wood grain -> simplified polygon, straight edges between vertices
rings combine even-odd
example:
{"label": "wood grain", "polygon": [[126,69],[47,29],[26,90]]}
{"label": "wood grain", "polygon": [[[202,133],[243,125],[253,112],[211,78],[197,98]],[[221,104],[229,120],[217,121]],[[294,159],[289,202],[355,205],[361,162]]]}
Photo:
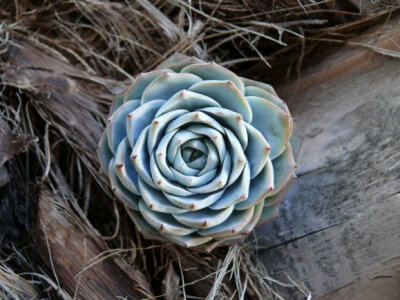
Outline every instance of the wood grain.
{"label": "wood grain", "polygon": [[[400,299],[400,112],[400,60],[380,55],[364,48],[345,47],[305,73],[300,81],[280,88],[280,93],[292,96],[291,110],[297,121],[297,125],[305,137],[299,159],[298,179],[283,202],[280,217],[258,229],[257,234],[261,239],[261,244],[268,249],[261,251],[260,256],[269,269],[286,272],[294,279],[305,283],[319,299]],[[390,21],[385,27],[378,27],[385,35],[374,40],[370,36],[363,41],[370,45],[389,48],[400,41],[400,26]]]}
{"label": "wood grain", "polygon": [[84,222],[80,222],[65,202],[56,195],[46,190],[42,190],[39,195],[38,225],[36,235],[38,250],[43,259],[48,265],[61,285],[71,296],[75,295],[79,299],[133,299],[153,298],[149,284],[144,276],[140,271],[125,263],[117,255],[101,260],[91,260],[109,249],[100,238],[93,235],[91,230],[85,227]]}

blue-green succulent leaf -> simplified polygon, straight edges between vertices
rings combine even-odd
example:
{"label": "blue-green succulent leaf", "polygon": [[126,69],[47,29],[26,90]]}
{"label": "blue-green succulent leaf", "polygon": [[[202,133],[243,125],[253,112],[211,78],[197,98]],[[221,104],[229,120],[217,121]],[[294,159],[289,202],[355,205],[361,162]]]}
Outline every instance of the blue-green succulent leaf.
{"label": "blue-green succulent leaf", "polygon": [[144,104],[140,106],[130,113],[128,114],[126,123],[127,129],[127,137],[132,148],[144,128],[151,124],[157,111],[166,101],[162,100],[155,100]]}
{"label": "blue-green succulent leaf", "polygon": [[285,102],[280,99],[280,98],[273,94],[272,94],[264,89],[257,87],[253,86],[249,86],[245,88],[245,96],[255,96],[263,98],[279,107],[282,111],[288,114],[289,114],[289,111]]}
{"label": "blue-green succulent leaf", "polygon": [[149,130],[147,142],[147,147],[148,153],[152,153],[153,150],[157,144],[158,144],[165,132],[166,127],[168,126],[171,121],[184,114],[188,112],[187,110],[181,110],[172,111],[156,118],[152,122]]}
{"label": "blue-green succulent leaf", "polygon": [[200,63],[204,61],[202,61],[194,57],[189,57],[185,55],[179,54],[174,54],[158,66],[157,69],[161,68],[162,69],[170,69],[176,72],[180,72],[182,68],[186,67],[187,65]]}
{"label": "blue-green succulent leaf", "polygon": [[262,169],[266,163],[271,150],[271,147],[262,134],[255,128],[251,125],[246,122],[246,127],[248,135],[248,145],[245,151],[245,155],[247,158],[250,165],[250,178],[252,179],[259,174]]}
{"label": "blue-green succulent leaf", "polygon": [[198,193],[209,193],[225,187],[229,178],[229,174],[231,169],[231,157],[230,155],[227,151],[223,161],[223,165],[222,166],[217,174],[211,182],[202,186],[190,188],[186,188],[188,190],[195,194]]}
{"label": "blue-green succulent leaf", "polygon": [[174,72],[168,69],[160,69],[149,72],[138,74],[132,84],[127,90],[124,94],[123,102],[131,101],[133,99],[141,99],[144,91],[154,80],[162,74],[166,72],[168,72],[172,73]]}
{"label": "blue-green succulent leaf", "polygon": [[188,227],[177,221],[173,218],[171,214],[167,213],[162,213],[150,210],[142,199],[139,203],[139,208],[142,215],[145,220],[154,228],[158,229],[162,233],[181,236],[188,235],[196,231],[196,229]]}
{"label": "blue-green succulent leaf", "polygon": [[222,223],[229,218],[233,211],[233,206],[220,210],[212,210],[208,208],[200,209],[202,210],[191,211],[181,214],[173,214],[173,216],[178,222],[193,228],[207,228],[216,226]]}
{"label": "blue-green succulent leaf", "polygon": [[179,128],[185,126],[183,125],[192,124],[199,124],[206,125],[215,129],[222,133],[224,132],[224,130],[222,126],[216,121],[205,113],[198,111],[194,111],[196,112],[190,112],[183,115],[179,117],[172,121],[171,122],[168,126],[166,131],[168,132]]}
{"label": "blue-green succulent leaf", "polygon": [[244,95],[244,85],[241,79],[235,74],[229,70],[213,62],[208,63],[192,64],[187,66],[180,71],[183,73],[190,73],[196,75],[200,77],[204,80],[228,80],[232,81],[240,92]]}
{"label": "blue-green succulent leaf", "polygon": [[245,209],[255,205],[261,201],[263,201],[265,197],[273,193],[274,189],[274,172],[272,164],[269,158],[267,162],[262,170],[250,183],[249,194],[247,199],[243,201],[236,204],[234,208],[240,210]]}
{"label": "blue-green succulent leaf", "polygon": [[139,188],[143,199],[149,209],[155,211],[165,213],[183,213],[189,210],[176,206],[170,202],[160,190],[153,188],[145,183],[142,179],[139,178]]}
{"label": "blue-green succulent leaf", "polygon": [[251,86],[260,88],[265,90],[271,94],[277,96],[276,92],[275,91],[271,85],[261,82],[252,80],[245,78],[241,77],[242,81],[243,82],[245,87],[247,87]]}
{"label": "blue-green succulent leaf", "polygon": [[116,157],[115,155],[114,169],[117,176],[123,185],[129,190],[136,195],[140,195],[138,187],[138,174],[136,170],[131,163],[130,158],[131,149],[127,138],[125,138],[120,144],[117,150]]}
{"label": "blue-green succulent leaf", "polygon": [[251,221],[254,211],[254,205],[245,210],[234,210],[227,220],[220,224],[216,226],[205,229],[201,229],[197,231],[200,235],[206,236],[219,237],[223,237],[230,236],[239,232],[246,227],[247,224]]}
{"label": "blue-green succulent leaf", "polygon": [[200,171],[196,169],[188,167],[186,161],[182,158],[182,154],[181,149],[179,149],[176,154],[174,160],[172,164],[174,169],[178,171],[182,174],[193,176],[196,176],[200,174]]}
{"label": "blue-green succulent leaf", "polygon": [[140,177],[142,179],[149,185],[153,187],[157,187],[153,182],[151,175],[150,164],[150,157],[148,153],[146,148],[148,135],[150,126],[147,126],[143,131],[139,137],[132,150],[130,157],[132,163]]}
{"label": "blue-green succulent leaf", "polygon": [[110,109],[110,115],[116,111],[124,102],[124,99],[125,93],[123,92],[119,94],[115,97],[115,99],[112,103]]}
{"label": "blue-green succulent leaf", "polygon": [[246,236],[252,231],[257,224],[261,216],[262,212],[264,208],[264,199],[254,206],[254,212],[252,218],[246,226],[246,227],[242,229],[239,233],[239,235]]}
{"label": "blue-green succulent leaf", "polygon": [[202,108],[211,107],[221,107],[216,101],[209,97],[201,94],[192,92],[187,90],[182,90],[177,93],[168,100],[157,112],[156,117],[175,110],[184,109],[188,111],[194,111]]}
{"label": "blue-green succulent leaf", "polygon": [[153,181],[157,188],[165,192],[176,195],[183,196],[190,196],[194,194],[193,192],[189,191],[189,190],[178,183],[177,182],[173,182],[165,177],[161,172],[159,169],[158,164],[157,166],[155,156],[154,154],[150,156],[150,165],[151,175],[153,179]]}
{"label": "blue-green succulent leaf", "polygon": [[208,137],[213,143],[215,146],[218,152],[219,158],[221,162],[225,160],[224,159],[226,154],[226,145],[222,135],[220,132],[212,128],[202,125],[192,125],[188,127],[187,126],[186,130]]}
{"label": "blue-green succulent leaf", "polygon": [[193,234],[182,236],[178,236],[176,235],[167,237],[177,244],[187,248],[190,248],[205,244],[211,240],[212,240],[212,237],[207,237],[199,235],[196,233],[191,233]]}
{"label": "blue-green succulent leaf", "polygon": [[132,101],[125,103],[121,106],[109,117],[107,127],[106,126],[107,134],[107,138],[110,150],[114,154],[116,154],[117,149],[122,140],[127,136],[126,128],[127,116],[130,113],[140,106],[140,101]]}
{"label": "blue-green succulent leaf", "polygon": [[260,217],[258,222],[257,225],[260,225],[270,221],[277,217],[279,213],[280,203],[278,203],[278,204],[270,206],[264,206]]}
{"label": "blue-green succulent leaf", "polygon": [[195,75],[191,74],[184,74],[178,73],[164,72],[148,86],[143,92],[141,100],[141,104],[157,99],[169,100],[174,94],[180,91],[188,89],[195,84],[201,81],[201,78]]}
{"label": "blue-green succulent leaf", "polygon": [[171,170],[174,176],[176,181],[187,187],[194,187],[201,186],[210,182],[215,176],[217,172],[217,170],[215,169],[208,172],[200,176],[190,176],[182,174],[174,169],[172,167]]}
{"label": "blue-green succulent leaf", "polygon": [[139,206],[138,205],[140,198],[139,196],[135,195],[123,186],[115,173],[114,166],[115,161],[113,157],[109,162],[108,173],[109,177],[112,191],[114,192],[118,199],[119,199],[124,202],[127,206],[135,210],[139,210]]}
{"label": "blue-green succulent leaf", "polygon": [[192,86],[189,90],[195,92],[206,95],[210,97],[219,103],[222,107],[233,111],[241,114],[244,120],[249,123],[252,121],[252,111],[248,103],[242,94],[230,80],[226,81],[212,80],[208,80],[206,81],[202,81]]}
{"label": "blue-green succulent leaf", "polygon": [[165,193],[165,195],[168,199],[170,201],[177,206],[193,211],[202,209],[206,207],[208,207],[220,199],[224,192],[224,190],[221,190],[214,193],[204,194],[198,194],[191,196],[187,197],[183,197]]}
{"label": "blue-green succulent leaf", "polygon": [[209,207],[212,209],[220,209],[225,208],[229,206],[233,206],[235,204],[248,198],[250,183],[250,171],[249,164],[246,162],[245,166],[238,180],[233,184],[226,189],[222,197],[216,202]]}
{"label": "blue-green succulent leaf", "polygon": [[207,158],[205,166],[201,170],[198,175],[202,175],[216,168],[220,163],[219,157],[218,155],[218,151],[214,144],[208,139],[204,139],[204,142],[207,148]]}
{"label": "blue-green succulent leaf", "polygon": [[293,154],[290,143],[283,153],[272,161],[274,172],[274,185],[275,189],[273,195],[277,193],[282,190],[292,177],[293,177],[296,166],[293,156]]}
{"label": "blue-green succulent leaf", "polygon": [[[173,162],[177,153],[178,149],[186,142],[190,140],[198,138],[202,136],[193,132],[183,129],[179,131],[172,138],[170,143],[167,145],[168,147],[167,151],[166,156],[169,162]],[[170,132],[175,132],[179,129],[175,129],[175,130]],[[159,153],[158,149],[156,153]],[[169,132],[166,134],[169,135]]]}
{"label": "blue-green succulent leaf", "polygon": [[250,105],[253,112],[253,120],[250,124],[261,132],[271,146],[270,158],[273,159],[279,155],[284,151],[288,144],[290,136],[290,126],[291,118],[275,105],[268,101],[260,97],[252,96],[245,97]]}
{"label": "blue-green succulent leaf", "polygon": [[228,186],[235,182],[242,172],[243,169],[246,163],[246,158],[240,143],[236,137],[233,133],[233,132],[226,128],[224,128],[227,135],[227,142],[230,155],[231,153],[232,164],[228,182],[227,185]]}
{"label": "blue-green succulent leaf", "polygon": [[114,156],[114,155],[111,151],[108,145],[107,134],[105,130],[102,135],[97,149],[97,153],[100,160],[100,165],[101,171],[105,174],[107,174],[108,170],[109,163]]}
{"label": "blue-green succulent leaf", "polygon": [[211,116],[216,120],[223,126],[228,128],[234,132],[242,147],[244,149],[247,147],[248,139],[247,131],[245,126],[246,122],[244,122],[242,116],[238,113],[231,111],[227,109],[215,107],[208,107],[200,110],[206,113]]}

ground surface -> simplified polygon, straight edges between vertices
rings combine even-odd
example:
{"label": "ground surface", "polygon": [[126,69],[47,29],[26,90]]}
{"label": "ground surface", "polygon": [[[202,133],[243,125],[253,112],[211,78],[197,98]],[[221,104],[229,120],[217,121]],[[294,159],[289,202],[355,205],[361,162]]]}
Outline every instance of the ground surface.
{"label": "ground surface", "polygon": [[[260,252],[260,256],[269,269],[286,272],[295,280],[304,282],[318,299],[375,299],[400,300],[400,59],[381,56],[365,49],[352,49],[344,47],[303,74],[301,81],[281,88],[280,93],[290,100],[291,111],[297,120],[297,125],[305,137],[299,158],[298,179],[284,200],[279,218],[258,228],[257,235],[269,237],[260,239],[260,244],[268,248]],[[379,41],[373,40],[374,45],[396,48],[395,42],[399,35],[399,28],[389,27],[390,33]]]}

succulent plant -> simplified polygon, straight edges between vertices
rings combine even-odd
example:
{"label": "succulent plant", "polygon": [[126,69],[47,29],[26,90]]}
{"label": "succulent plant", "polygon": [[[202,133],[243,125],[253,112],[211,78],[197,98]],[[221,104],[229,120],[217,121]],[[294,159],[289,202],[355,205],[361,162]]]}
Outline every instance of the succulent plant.
{"label": "succulent plant", "polygon": [[186,247],[195,247],[207,251],[231,241],[243,238],[258,224],[270,220],[277,215],[282,195],[294,177],[295,163],[292,149],[298,143],[293,134],[293,121],[286,104],[280,99],[270,85],[239,77],[227,69],[217,64],[178,54],[171,57],[153,71],[139,74],[129,88],[117,97],[113,103],[106,127],[99,146],[99,155],[104,173],[109,178],[113,192],[126,206],[137,227],[148,238],[174,242]]}

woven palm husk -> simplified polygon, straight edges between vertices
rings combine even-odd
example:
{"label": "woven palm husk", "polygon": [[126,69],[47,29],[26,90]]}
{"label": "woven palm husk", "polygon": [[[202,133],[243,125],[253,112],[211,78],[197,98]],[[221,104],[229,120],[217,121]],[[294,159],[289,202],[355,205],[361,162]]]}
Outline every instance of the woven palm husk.
{"label": "woven palm husk", "polygon": [[300,76],[303,68],[312,64],[334,45],[339,46],[377,22],[384,22],[397,11],[396,1],[251,1],[247,0],[213,1],[156,0],[118,1],[75,0],[57,1],[14,1],[0,2],[0,13],[2,22],[0,42],[2,90],[0,108],[0,297],[15,299],[98,299],[128,295],[132,299],[273,299],[282,299],[289,294],[302,298],[311,297],[303,283],[295,283],[285,274],[268,273],[267,267],[257,259],[257,237],[253,236],[243,243],[219,248],[208,254],[147,240],[138,232],[122,204],[113,197],[106,180],[100,175],[96,149],[113,96],[125,88],[138,73],[150,70],[176,52],[216,61],[241,75],[279,85]]}

